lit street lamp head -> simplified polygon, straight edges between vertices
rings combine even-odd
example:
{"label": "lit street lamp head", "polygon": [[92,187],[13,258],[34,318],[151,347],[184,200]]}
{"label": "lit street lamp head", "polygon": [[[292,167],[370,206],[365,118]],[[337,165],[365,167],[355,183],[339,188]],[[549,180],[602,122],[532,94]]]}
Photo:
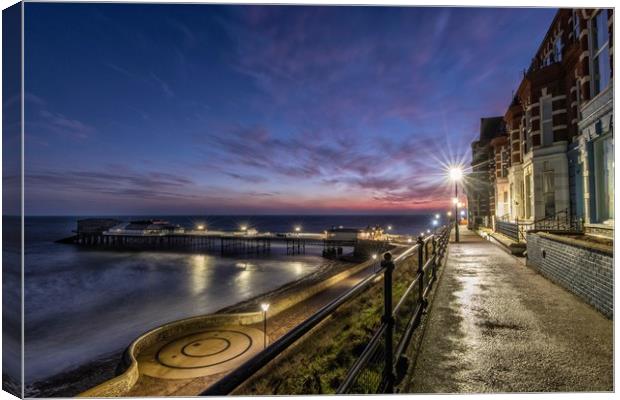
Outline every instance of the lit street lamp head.
{"label": "lit street lamp head", "polygon": [[455,197],[452,199],[452,203],[456,205],[459,203],[458,200],[459,199]]}
{"label": "lit street lamp head", "polygon": [[295,232],[299,232],[301,231],[301,227],[299,226],[297,226],[293,229],[295,229]]}
{"label": "lit street lamp head", "polygon": [[261,303],[261,308],[263,312],[267,312],[270,306],[270,304],[268,303]]}
{"label": "lit street lamp head", "polygon": [[457,167],[451,167],[449,171],[449,176],[452,181],[458,181],[462,179],[463,173],[461,168]]}
{"label": "lit street lamp head", "polygon": [[372,256],[371,256],[373,260],[376,260],[377,258],[377,254],[372,254]]}

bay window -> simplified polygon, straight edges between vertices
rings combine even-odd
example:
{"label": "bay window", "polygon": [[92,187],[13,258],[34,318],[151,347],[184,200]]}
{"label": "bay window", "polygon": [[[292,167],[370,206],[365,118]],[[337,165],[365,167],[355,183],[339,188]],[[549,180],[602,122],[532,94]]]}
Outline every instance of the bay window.
{"label": "bay window", "polygon": [[592,94],[595,96],[606,88],[610,82],[611,74],[609,51],[609,39],[607,19],[607,11],[602,9],[591,21],[591,53],[593,77]]}
{"label": "bay window", "polygon": [[540,113],[541,117],[542,137],[542,145],[545,146],[553,144],[553,125],[552,104],[552,100],[551,96],[548,96],[541,99]]}

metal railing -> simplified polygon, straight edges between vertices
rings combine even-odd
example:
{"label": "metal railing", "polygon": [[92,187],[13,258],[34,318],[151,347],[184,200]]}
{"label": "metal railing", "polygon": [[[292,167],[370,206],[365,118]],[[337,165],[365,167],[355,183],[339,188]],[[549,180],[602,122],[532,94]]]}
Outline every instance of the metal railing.
{"label": "metal railing", "polygon": [[495,231],[504,235],[518,242],[525,241],[527,232],[532,230],[539,231],[571,232],[580,233],[584,231],[583,220],[580,216],[571,215],[568,209],[564,209],[559,211],[552,215],[530,222],[517,219],[513,222],[502,220],[496,220]]}
{"label": "metal railing", "polygon": [[[272,361],[289,349],[308,333],[333,314],[342,306],[383,280],[383,312],[379,325],[374,331],[364,349],[348,370],[346,376],[338,386],[336,393],[358,393],[362,392],[393,393],[394,387],[403,376],[408,363],[405,353],[406,349],[427,305],[426,297],[436,278],[437,270],[442,263],[446,253],[450,231],[450,227],[442,227],[433,235],[418,239],[416,244],[392,259],[390,253],[386,253],[381,264],[381,269],[368,276],[349,290],[322,308],[253,357],[215,383],[200,395],[229,395]],[[402,283],[393,281],[393,272],[398,264],[410,261],[417,249],[417,266],[415,277],[397,299],[393,299],[393,286]]]}
{"label": "metal railing", "polygon": [[496,220],[495,227],[496,232],[500,233],[516,241],[519,241],[519,226],[517,222],[497,221]]}

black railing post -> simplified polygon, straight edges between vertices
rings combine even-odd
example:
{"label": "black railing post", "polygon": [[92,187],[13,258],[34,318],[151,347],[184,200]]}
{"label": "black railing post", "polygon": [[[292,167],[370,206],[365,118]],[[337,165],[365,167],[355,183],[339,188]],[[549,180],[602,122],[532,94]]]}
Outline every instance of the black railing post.
{"label": "black railing post", "polygon": [[384,256],[384,259],[381,266],[385,268],[384,277],[384,313],[382,318],[383,322],[386,326],[385,335],[385,360],[384,373],[386,385],[385,389],[386,393],[393,393],[395,377],[393,367],[393,342],[394,320],[392,313],[392,273],[394,269],[391,253],[387,252]]}
{"label": "black railing post", "polygon": [[417,273],[419,276],[419,293],[418,300],[421,304],[423,301],[424,284],[423,275],[423,267],[424,263],[423,256],[423,252],[425,245],[423,240],[420,235],[417,240],[417,244],[419,245],[418,256],[418,266]]}
{"label": "black railing post", "polygon": [[437,258],[437,241],[435,237],[434,236],[432,240],[433,246],[433,250],[432,254],[433,260],[433,266],[432,275],[434,281],[436,278]]}

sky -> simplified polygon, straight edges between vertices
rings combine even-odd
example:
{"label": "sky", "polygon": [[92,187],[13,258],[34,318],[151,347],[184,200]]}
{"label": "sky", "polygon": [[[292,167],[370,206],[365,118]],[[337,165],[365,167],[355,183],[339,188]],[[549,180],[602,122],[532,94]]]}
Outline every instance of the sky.
{"label": "sky", "polygon": [[452,190],[445,178],[445,165],[458,162],[469,163],[471,141],[478,137],[480,117],[503,115],[520,80],[554,16],[555,9],[473,8],[256,6],[156,4],[95,4],[25,3],[25,206],[27,215],[418,213],[448,208]]}

